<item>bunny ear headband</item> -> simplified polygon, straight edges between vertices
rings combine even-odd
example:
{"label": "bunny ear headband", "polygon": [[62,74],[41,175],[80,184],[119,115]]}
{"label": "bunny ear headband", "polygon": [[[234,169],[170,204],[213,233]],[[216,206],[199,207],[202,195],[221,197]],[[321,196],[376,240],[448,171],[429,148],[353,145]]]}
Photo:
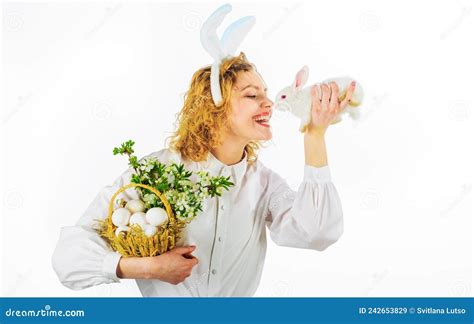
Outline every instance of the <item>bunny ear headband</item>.
{"label": "bunny ear headband", "polygon": [[229,25],[219,41],[216,30],[221,24],[225,17],[232,9],[231,4],[225,4],[220,7],[211,14],[203,24],[200,33],[200,40],[205,50],[210,54],[214,61],[211,67],[210,84],[212,98],[217,107],[222,103],[222,95],[220,85],[220,65],[225,58],[230,57],[234,54],[237,48],[243,40],[255,23],[255,17],[249,16],[241,18]]}

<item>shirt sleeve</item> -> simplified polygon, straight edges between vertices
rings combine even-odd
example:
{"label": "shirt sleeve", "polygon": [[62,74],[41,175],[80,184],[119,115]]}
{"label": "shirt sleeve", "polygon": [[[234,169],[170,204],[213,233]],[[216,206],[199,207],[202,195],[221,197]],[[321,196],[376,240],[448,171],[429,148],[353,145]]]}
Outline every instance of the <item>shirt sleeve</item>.
{"label": "shirt sleeve", "polygon": [[[112,250],[94,229],[98,219],[106,219],[110,200],[114,193],[121,187],[129,183],[134,170],[131,167],[115,180],[113,184],[102,188],[98,194],[74,226],[61,227],[60,236],[52,257],[52,265],[61,283],[65,286],[74,290],[78,290],[101,284],[108,283],[121,282],[116,274],[116,269],[121,257],[119,253]],[[127,200],[139,197],[135,190],[129,189],[119,196]]]}
{"label": "shirt sleeve", "polygon": [[273,241],[277,244],[283,246],[311,249],[322,251],[337,241],[343,233],[343,215],[341,203],[336,189],[331,180],[329,166],[316,167],[304,165],[304,178],[297,191],[292,190],[284,179],[274,172],[271,172],[269,188],[270,195],[266,219],[266,223]]}

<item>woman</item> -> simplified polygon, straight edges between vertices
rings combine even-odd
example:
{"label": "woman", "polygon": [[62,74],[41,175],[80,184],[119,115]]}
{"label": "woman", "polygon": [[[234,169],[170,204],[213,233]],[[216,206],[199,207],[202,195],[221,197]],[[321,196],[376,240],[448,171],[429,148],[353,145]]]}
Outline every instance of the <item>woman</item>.
{"label": "woman", "polygon": [[[81,289],[100,284],[118,282],[123,278],[135,278],[143,296],[252,296],[258,288],[266,252],[266,227],[268,227],[272,240],[282,246],[312,249],[322,251],[338,240],[343,231],[342,207],[336,190],[331,180],[327,160],[324,135],[327,128],[352,97],[355,85],[351,85],[343,102],[338,102],[338,89],[335,83],[321,86],[321,92],[313,85],[312,121],[304,137],[305,156],[304,179],[297,192],[292,191],[285,180],[257,160],[257,153],[262,141],[271,140],[272,134],[267,120],[272,116],[272,101],[267,98],[265,84],[252,63],[250,64],[243,53],[235,57],[227,58],[220,67],[220,75],[223,103],[216,107],[212,100],[209,83],[211,66],[200,69],[194,74],[181,111],[178,117],[178,127],[167,148],[150,154],[164,163],[174,161],[183,163],[188,170],[209,170],[212,175],[230,176],[235,186],[218,198],[205,202],[202,213],[186,227],[181,246],[159,256],[138,258],[134,257],[125,258],[110,249],[92,228],[95,219],[105,217],[111,196],[120,187],[130,182],[132,168],[124,172],[111,186],[105,187],[91,204],[75,226],[64,227],[53,256],[53,266],[62,284],[72,289]],[[128,198],[137,198],[135,191]]]}

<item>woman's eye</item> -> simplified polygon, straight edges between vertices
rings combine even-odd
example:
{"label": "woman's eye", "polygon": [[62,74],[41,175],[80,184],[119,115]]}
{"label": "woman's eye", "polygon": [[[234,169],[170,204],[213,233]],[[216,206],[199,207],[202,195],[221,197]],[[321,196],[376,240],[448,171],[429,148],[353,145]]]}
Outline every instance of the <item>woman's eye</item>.
{"label": "woman's eye", "polygon": [[247,97],[251,98],[255,98],[258,96],[254,95],[249,95]]}

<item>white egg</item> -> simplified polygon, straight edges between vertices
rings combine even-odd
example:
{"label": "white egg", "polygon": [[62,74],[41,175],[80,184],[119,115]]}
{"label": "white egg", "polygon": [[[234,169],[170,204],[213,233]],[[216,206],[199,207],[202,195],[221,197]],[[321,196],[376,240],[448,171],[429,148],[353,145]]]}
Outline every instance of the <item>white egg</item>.
{"label": "white egg", "polygon": [[115,226],[125,226],[128,224],[130,216],[131,215],[129,210],[125,208],[119,208],[115,210],[112,215],[112,221]]}
{"label": "white egg", "polygon": [[143,229],[143,226],[147,223],[145,218],[146,214],[143,212],[136,212],[131,216],[129,221],[130,225],[136,224],[140,225]]}
{"label": "white egg", "polygon": [[147,237],[151,237],[156,234],[157,230],[157,227],[150,224],[145,224],[143,228],[143,230],[145,234]]}
{"label": "white egg", "polygon": [[130,228],[127,226],[120,226],[116,229],[115,234],[117,237],[121,232],[125,232],[129,231]]}
{"label": "white egg", "polygon": [[133,199],[128,202],[125,207],[126,208],[133,214],[139,212],[144,212],[145,208],[144,202],[138,199]]}
{"label": "white egg", "polygon": [[149,209],[146,213],[146,221],[150,224],[154,226],[160,226],[166,223],[168,219],[165,209],[157,207]]}

